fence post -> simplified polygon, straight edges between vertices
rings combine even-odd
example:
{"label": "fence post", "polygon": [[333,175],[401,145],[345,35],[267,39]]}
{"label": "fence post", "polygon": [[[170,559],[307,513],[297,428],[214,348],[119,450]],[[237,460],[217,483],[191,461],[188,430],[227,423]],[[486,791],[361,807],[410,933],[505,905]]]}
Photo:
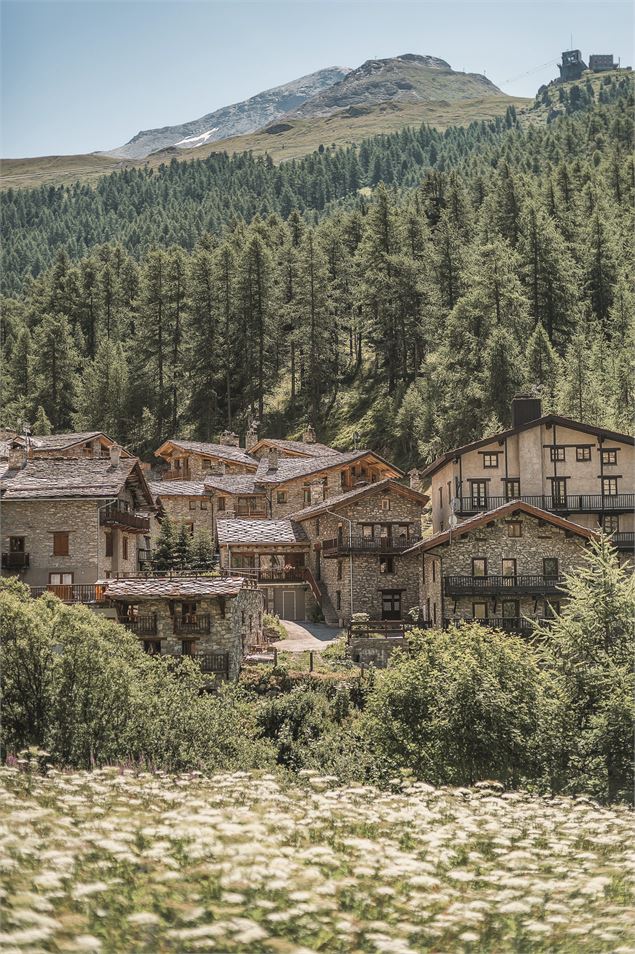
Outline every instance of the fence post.
{"label": "fence post", "polygon": [[311,674],[314,670],[314,653],[313,651],[309,651],[309,671]]}
{"label": "fence post", "polygon": [[273,647],[273,664],[275,669],[277,667],[277,663],[278,651],[276,647]]}

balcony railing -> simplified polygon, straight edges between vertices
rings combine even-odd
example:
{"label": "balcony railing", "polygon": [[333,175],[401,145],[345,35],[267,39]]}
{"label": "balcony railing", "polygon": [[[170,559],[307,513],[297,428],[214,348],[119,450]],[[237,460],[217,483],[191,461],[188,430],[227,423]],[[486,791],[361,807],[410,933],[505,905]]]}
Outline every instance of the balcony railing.
{"label": "balcony railing", "polygon": [[561,513],[584,512],[608,512],[631,511],[635,506],[635,494],[630,494],[605,495],[569,494],[565,497],[555,497],[551,495],[523,495],[519,497],[509,498],[502,496],[481,496],[475,495],[457,498],[456,512],[464,515],[483,512],[494,509],[514,500],[518,500],[549,512]]}
{"label": "balcony railing", "polygon": [[349,537],[345,535],[341,538],[323,541],[322,550],[324,557],[338,556],[352,552],[367,553],[399,553],[411,547],[421,539],[418,534],[411,534],[407,537],[382,537],[368,538],[360,536]]}
{"label": "balcony railing", "polygon": [[504,595],[529,594],[543,594],[558,593],[564,582],[564,578],[560,576],[556,577],[517,575],[515,576],[486,576],[482,577],[462,576],[444,576],[444,592],[446,596],[493,594],[500,593]]}
{"label": "balcony railing", "polygon": [[258,501],[258,503],[250,506],[248,506],[237,504],[235,512],[237,516],[242,517],[254,518],[265,517],[267,516],[267,512],[266,503]]}
{"label": "balcony railing", "polygon": [[161,476],[161,480],[189,480],[191,476],[190,468],[184,468],[166,470]]}
{"label": "balcony railing", "polygon": [[148,533],[150,530],[150,518],[127,509],[119,503],[114,503],[105,507],[100,510],[100,522],[102,525],[117,526],[130,530],[135,530]]}
{"label": "balcony railing", "polygon": [[104,586],[93,584],[72,584],[62,585],[51,584],[44,586],[30,586],[31,596],[37,598],[47,593],[50,593],[66,603],[83,603],[87,604],[97,602],[101,602],[104,598]]}
{"label": "balcony railing", "polygon": [[22,552],[2,552],[2,568],[19,570],[28,568],[30,564],[30,554]]}
{"label": "balcony railing", "polygon": [[136,635],[140,637],[151,637],[157,635],[157,618],[156,614],[149,614],[147,615],[139,616],[132,618],[120,618],[119,622]]}
{"label": "balcony railing", "polygon": [[486,618],[466,617],[464,618],[448,618],[444,619],[443,624],[444,628],[463,623],[474,623],[491,628],[513,633],[524,636],[531,636],[533,632],[533,626],[530,620],[520,617],[496,617]]}
{"label": "balcony railing", "polygon": [[306,581],[305,567],[293,567],[289,568],[260,568],[256,571],[258,583],[302,583]]}
{"label": "balcony railing", "polygon": [[635,548],[635,532],[616,532],[610,535],[610,541],[617,549],[634,550]]}
{"label": "balcony railing", "polygon": [[196,614],[196,615],[185,619],[177,616],[174,619],[174,633],[181,635],[195,635],[206,634],[210,632],[210,618],[209,614]]}

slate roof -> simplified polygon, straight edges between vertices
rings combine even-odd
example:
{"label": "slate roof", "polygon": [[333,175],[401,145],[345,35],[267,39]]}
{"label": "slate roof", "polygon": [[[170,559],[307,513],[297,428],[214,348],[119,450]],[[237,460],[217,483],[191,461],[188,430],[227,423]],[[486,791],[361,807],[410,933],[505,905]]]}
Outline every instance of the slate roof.
{"label": "slate roof", "polygon": [[229,474],[222,476],[206,476],[204,483],[207,492],[219,491],[234,495],[248,495],[265,492],[262,488],[257,488],[255,484],[255,474]]}
{"label": "slate roof", "polygon": [[631,435],[627,435],[611,431],[604,428],[575,421],[569,418],[552,415],[547,415],[524,423],[516,427],[497,433],[451,450],[442,455],[421,471],[421,478],[430,477],[447,462],[467,452],[498,441],[502,441],[520,432],[537,426],[549,424],[559,426],[615,441],[632,445],[635,444],[635,438]]}
{"label": "slate roof", "polygon": [[374,483],[367,484],[346,492],[325,498],[325,500],[307,507],[290,515],[291,520],[303,521],[321,513],[364,497],[391,490],[420,502],[422,507],[429,502],[429,497],[390,478],[386,478]]}
{"label": "slate roof", "polygon": [[36,458],[28,461],[24,468],[4,471],[0,479],[0,491],[3,501],[55,498],[113,498],[118,496],[133,473],[148,503],[153,506],[153,498],[136,458],[122,458],[114,468],[109,459],[95,458]]}
{"label": "slate roof", "polygon": [[184,440],[170,439],[165,441],[155,452],[155,456],[162,456],[162,451],[168,444],[183,450],[228,461],[245,465],[255,470],[258,462],[242,448],[229,445]]}
{"label": "slate roof", "polygon": [[398,469],[389,464],[372,451],[366,450],[341,453],[334,453],[315,458],[305,459],[279,457],[277,470],[270,470],[267,456],[261,459],[256,474],[256,482],[266,484],[276,484],[317,473],[327,469],[345,466],[368,456],[372,456],[382,463],[394,470],[397,475],[401,473]]}
{"label": "slate roof", "polygon": [[205,496],[210,492],[205,490],[205,486],[203,481],[170,480],[168,481],[153,481],[149,482],[150,489],[154,497],[196,496]]}
{"label": "slate roof", "polygon": [[262,438],[250,449],[251,453],[266,447],[272,446],[277,448],[283,453],[286,451],[290,453],[297,454],[307,457],[320,457],[332,454],[337,454],[341,452],[324,444],[315,442],[309,443],[302,441],[268,438]]}
{"label": "slate roof", "polygon": [[275,520],[224,519],[217,521],[217,532],[219,545],[234,544],[308,544],[308,538],[303,528],[287,519]]}
{"label": "slate roof", "polygon": [[107,598],[138,600],[162,598],[173,599],[196,597],[235,596],[241,591],[245,577],[192,577],[176,578],[150,578],[107,580],[103,581]]}
{"label": "slate roof", "polygon": [[[100,431],[91,431],[87,432],[74,432],[45,435],[30,435],[29,440],[31,451],[44,451],[49,452],[59,450],[65,450],[76,445],[102,438],[113,446],[116,442]],[[25,439],[23,435],[17,433],[10,443],[24,445]],[[122,456],[133,457],[130,453],[122,448]]]}
{"label": "slate roof", "polygon": [[498,507],[470,518],[460,523],[451,530],[444,530],[423,539],[404,552],[410,553],[417,550],[422,550],[426,551],[440,545],[450,542],[451,537],[455,539],[491,522],[521,512],[588,539],[596,536],[596,531],[577,524],[569,520],[519,500],[514,500],[506,503]]}

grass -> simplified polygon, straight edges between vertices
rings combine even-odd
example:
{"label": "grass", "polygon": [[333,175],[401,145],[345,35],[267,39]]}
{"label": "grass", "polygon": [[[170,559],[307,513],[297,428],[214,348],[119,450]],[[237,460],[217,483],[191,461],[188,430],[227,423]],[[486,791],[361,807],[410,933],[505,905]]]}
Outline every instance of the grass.
{"label": "grass", "polygon": [[96,154],[52,156],[31,158],[3,159],[0,164],[0,188],[26,188],[44,185],[69,185],[77,181],[90,182],[101,176],[133,165],[132,163]]}
{"label": "grass", "polygon": [[302,782],[288,783],[275,775],[221,774],[207,779],[197,774],[173,776],[107,768],[93,773],[34,775],[8,766],[0,769],[0,876],[3,916],[0,944],[11,952],[101,952],[105,954],[210,952],[258,954],[464,952],[582,952],[628,954],[635,949],[634,815],[626,808],[603,808],[587,799],[541,798],[522,793],[503,793],[493,784],[455,790],[393,780],[391,792],[363,786],[335,787],[333,779],[306,772]]}

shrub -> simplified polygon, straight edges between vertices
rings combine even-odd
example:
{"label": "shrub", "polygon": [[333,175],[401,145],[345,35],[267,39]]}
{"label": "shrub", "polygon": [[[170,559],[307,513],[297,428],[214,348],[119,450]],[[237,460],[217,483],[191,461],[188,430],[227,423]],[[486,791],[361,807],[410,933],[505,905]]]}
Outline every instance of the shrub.
{"label": "shrub", "polygon": [[267,642],[273,642],[283,640],[287,638],[287,632],[277,615],[266,613],[263,616],[263,633]]}
{"label": "shrub", "polygon": [[534,774],[545,683],[533,654],[519,638],[486,629],[476,624],[445,631],[413,632],[414,653],[410,656],[396,654],[392,667],[376,676],[376,687],[368,695],[362,722],[367,741],[387,771],[412,770],[418,778],[438,784],[470,784],[490,777],[511,786]]}

